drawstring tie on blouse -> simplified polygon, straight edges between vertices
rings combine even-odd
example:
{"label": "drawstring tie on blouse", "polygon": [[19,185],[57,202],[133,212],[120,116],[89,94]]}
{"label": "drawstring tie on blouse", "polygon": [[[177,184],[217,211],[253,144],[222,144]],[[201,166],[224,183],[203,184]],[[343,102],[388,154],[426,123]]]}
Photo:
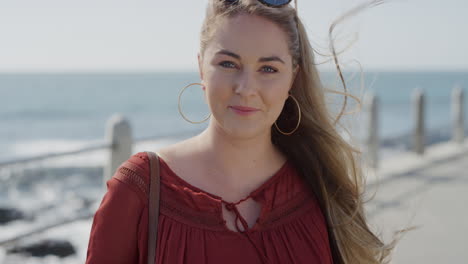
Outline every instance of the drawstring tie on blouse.
{"label": "drawstring tie on blouse", "polygon": [[[267,264],[268,263],[268,259],[266,256],[253,240],[251,237],[249,232],[245,232],[248,230],[248,225],[246,221],[240,214],[238,210],[236,205],[251,197],[246,197],[246,198],[239,201],[235,203],[231,203],[223,201],[226,205],[226,209],[234,212],[236,216],[235,220],[234,220],[237,231],[245,235],[251,243],[255,248],[263,263]],[[242,225],[244,228],[244,230],[240,230],[239,226],[238,225],[238,219],[240,220]]]}

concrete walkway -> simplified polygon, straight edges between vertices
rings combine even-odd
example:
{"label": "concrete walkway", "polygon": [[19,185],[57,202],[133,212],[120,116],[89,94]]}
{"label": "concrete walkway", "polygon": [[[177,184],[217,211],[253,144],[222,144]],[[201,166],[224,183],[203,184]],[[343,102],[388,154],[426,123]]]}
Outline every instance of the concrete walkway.
{"label": "concrete walkway", "polygon": [[403,154],[391,159],[386,159],[377,172],[368,171],[368,190],[371,194],[376,191],[376,196],[366,206],[368,217],[374,230],[380,231],[385,241],[389,242],[394,231],[412,226],[416,226],[418,228],[405,234],[398,244],[393,256],[393,264],[412,263],[437,264],[448,263],[468,263],[468,142],[461,146],[451,143],[444,143],[431,147],[423,157],[408,153]]}

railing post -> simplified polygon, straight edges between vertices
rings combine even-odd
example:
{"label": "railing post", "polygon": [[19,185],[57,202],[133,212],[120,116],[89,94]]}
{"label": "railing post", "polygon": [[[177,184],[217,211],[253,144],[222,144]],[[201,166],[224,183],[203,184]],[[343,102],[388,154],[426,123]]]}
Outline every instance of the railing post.
{"label": "railing post", "polygon": [[366,127],[367,131],[366,130],[365,146],[367,154],[367,159],[371,168],[378,169],[378,152],[379,148],[378,125],[379,121],[378,120],[378,98],[374,94],[370,94],[369,96],[365,98],[364,105],[366,111],[368,116]]}
{"label": "railing post", "polygon": [[460,86],[456,86],[453,90],[452,95],[452,122],[453,126],[452,137],[453,141],[457,143],[462,144],[464,140],[464,96],[462,88]]}
{"label": "railing post", "polygon": [[424,94],[422,90],[418,88],[415,91],[413,95],[414,119],[413,142],[413,151],[420,155],[424,154],[425,146],[425,121],[424,117],[425,113],[425,98]]}
{"label": "railing post", "polygon": [[106,135],[105,137],[107,141],[112,143],[112,146],[109,150],[109,160],[105,167],[104,171],[103,180],[104,185],[114,174],[119,166],[125,161],[129,159],[132,153],[132,145],[133,143],[130,124],[122,115],[116,114],[109,119],[106,126]]}

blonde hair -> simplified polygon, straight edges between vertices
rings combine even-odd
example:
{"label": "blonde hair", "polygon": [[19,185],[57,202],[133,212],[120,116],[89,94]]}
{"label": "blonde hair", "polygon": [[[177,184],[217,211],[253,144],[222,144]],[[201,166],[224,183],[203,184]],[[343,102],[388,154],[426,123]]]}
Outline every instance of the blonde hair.
{"label": "blonde hair", "polygon": [[[314,61],[314,55],[304,26],[299,18],[295,9],[290,6],[275,8],[267,7],[255,0],[241,0],[233,5],[221,0],[210,0],[208,6],[200,37],[200,53],[202,57],[207,46],[215,33],[221,19],[230,18],[242,13],[259,16],[268,19],[284,30],[288,37],[288,43],[294,66],[298,65],[300,69],[296,76],[291,91],[292,95],[298,100],[302,115],[300,126],[294,134],[287,136],[280,133],[272,126],[272,141],[292,162],[307,182],[319,201],[322,211],[326,217],[329,234],[330,246],[335,264],[346,263],[384,263],[388,262],[396,241],[385,245],[368,227],[363,208],[364,183],[362,173],[358,160],[360,152],[342,138],[336,128],[336,123],[343,114],[344,106],[337,118],[333,118],[325,103],[325,90],[321,83]],[[295,103],[285,106],[277,121],[284,131],[290,131],[294,128],[297,121],[293,117],[298,116]],[[337,93],[350,96],[346,91]],[[341,77],[341,71],[337,63],[337,69]],[[336,54],[333,49],[333,54],[336,63]]]}

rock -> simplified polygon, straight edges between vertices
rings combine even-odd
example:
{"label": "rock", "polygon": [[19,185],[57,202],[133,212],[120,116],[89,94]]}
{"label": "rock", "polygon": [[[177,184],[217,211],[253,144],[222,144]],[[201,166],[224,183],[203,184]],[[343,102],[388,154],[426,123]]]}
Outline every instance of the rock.
{"label": "rock", "polygon": [[16,209],[12,208],[0,208],[0,224],[5,224],[12,221],[17,220],[23,219],[25,217],[24,213]]}
{"label": "rock", "polygon": [[62,258],[76,253],[75,249],[72,244],[68,241],[64,240],[51,240],[44,240],[34,243],[20,246],[16,246],[12,248],[7,250],[7,254],[16,254],[14,253],[24,254],[37,257],[42,257],[48,255],[54,255]]}

